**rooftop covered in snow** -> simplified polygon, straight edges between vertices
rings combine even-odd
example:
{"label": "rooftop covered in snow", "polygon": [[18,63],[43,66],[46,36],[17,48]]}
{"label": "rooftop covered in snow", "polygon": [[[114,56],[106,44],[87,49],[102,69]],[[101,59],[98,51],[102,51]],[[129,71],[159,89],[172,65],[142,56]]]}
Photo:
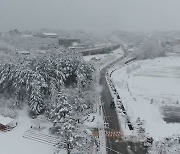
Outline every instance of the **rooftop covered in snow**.
{"label": "rooftop covered in snow", "polygon": [[43,35],[52,36],[57,36],[57,34],[55,33],[42,33]]}
{"label": "rooftop covered in snow", "polygon": [[0,124],[1,124],[5,126],[9,124],[14,121],[14,119],[7,117],[1,116],[0,114]]}
{"label": "rooftop covered in snow", "polygon": [[54,33],[36,33],[38,34],[34,34],[34,36],[45,38],[58,38],[58,34]]}

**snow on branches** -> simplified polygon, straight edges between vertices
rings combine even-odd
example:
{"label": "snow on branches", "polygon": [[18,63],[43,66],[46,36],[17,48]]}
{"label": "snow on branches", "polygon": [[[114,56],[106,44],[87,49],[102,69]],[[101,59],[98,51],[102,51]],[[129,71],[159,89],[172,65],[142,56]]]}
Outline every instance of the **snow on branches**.
{"label": "snow on branches", "polygon": [[[72,51],[71,52],[67,51],[52,51],[40,57],[30,58],[26,60],[20,57],[15,57],[13,61],[0,65],[0,88],[1,86],[0,92],[8,94],[12,97],[16,97],[18,101],[23,101],[24,96],[28,99],[28,103],[30,107],[30,112],[37,115],[44,111],[46,106],[44,100],[46,98],[51,97],[53,92],[52,89],[55,89],[59,93],[64,86],[73,86],[84,89],[79,91],[87,90],[87,87],[91,84],[92,78],[93,67],[85,63],[82,59],[80,55]],[[52,80],[55,86],[56,87],[52,88]],[[18,56],[20,55],[15,55]]]}
{"label": "snow on branches", "polygon": [[58,141],[56,145],[57,149],[57,154],[59,151],[59,149],[63,149],[61,148],[67,149],[68,154],[69,154],[74,151],[74,152],[77,151],[83,153],[88,153],[92,148],[94,144],[94,140],[93,140],[92,136],[87,134],[86,131],[83,131],[78,128],[79,127],[74,127],[72,124],[68,123],[62,123],[61,127],[59,129],[59,135],[60,139]]}
{"label": "snow on branches", "polygon": [[67,117],[70,117],[72,114],[71,115],[72,107],[68,101],[67,102],[67,98],[66,94],[64,94],[61,92],[59,92],[56,99],[56,102],[50,104],[52,105],[49,107],[49,111],[47,111],[48,119],[54,123],[54,128],[56,125],[57,124],[63,122],[65,122]]}

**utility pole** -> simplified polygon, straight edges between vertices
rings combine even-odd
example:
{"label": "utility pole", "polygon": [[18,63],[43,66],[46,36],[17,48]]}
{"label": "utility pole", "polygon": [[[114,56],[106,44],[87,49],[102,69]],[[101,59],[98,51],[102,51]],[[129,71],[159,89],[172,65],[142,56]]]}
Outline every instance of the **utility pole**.
{"label": "utility pole", "polygon": [[71,152],[70,148],[70,144],[68,140],[67,143],[67,154],[70,154]]}

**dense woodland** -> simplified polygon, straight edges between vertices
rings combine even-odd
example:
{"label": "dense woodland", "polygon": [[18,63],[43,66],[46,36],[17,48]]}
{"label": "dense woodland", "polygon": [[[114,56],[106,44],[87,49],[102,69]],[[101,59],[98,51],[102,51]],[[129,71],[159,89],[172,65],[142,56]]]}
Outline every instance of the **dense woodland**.
{"label": "dense woodland", "polygon": [[9,94],[9,97],[14,97],[18,101],[22,101],[27,98],[31,113],[33,112],[36,116],[42,112],[46,109],[46,104],[44,100],[50,99],[54,99],[53,96],[53,92],[56,91],[57,93],[62,91],[62,89],[69,87],[74,88],[78,88],[79,91],[85,91],[89,89],[91,84],[92,79],[93,67],[87,64],[82,60],[81,56],[73,52],[63,51],[59,52],[57,51],[53,51],[50,53],[48,53],[40,57],[33,58],[28,60],[21,57],[17,55],[17,57],[12,60],[12,58],[8,63],[1,64],[0,69],[0,86],[2,87],[0,92],[3,93]]}

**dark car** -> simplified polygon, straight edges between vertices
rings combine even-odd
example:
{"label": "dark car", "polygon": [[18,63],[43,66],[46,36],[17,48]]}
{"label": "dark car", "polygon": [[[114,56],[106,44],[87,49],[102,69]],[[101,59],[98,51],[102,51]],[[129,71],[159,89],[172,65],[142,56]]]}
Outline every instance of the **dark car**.
{"label": "dark car", "polygon": [[114,101],[111,101],[110,106],[110,108],[116,108]]}

